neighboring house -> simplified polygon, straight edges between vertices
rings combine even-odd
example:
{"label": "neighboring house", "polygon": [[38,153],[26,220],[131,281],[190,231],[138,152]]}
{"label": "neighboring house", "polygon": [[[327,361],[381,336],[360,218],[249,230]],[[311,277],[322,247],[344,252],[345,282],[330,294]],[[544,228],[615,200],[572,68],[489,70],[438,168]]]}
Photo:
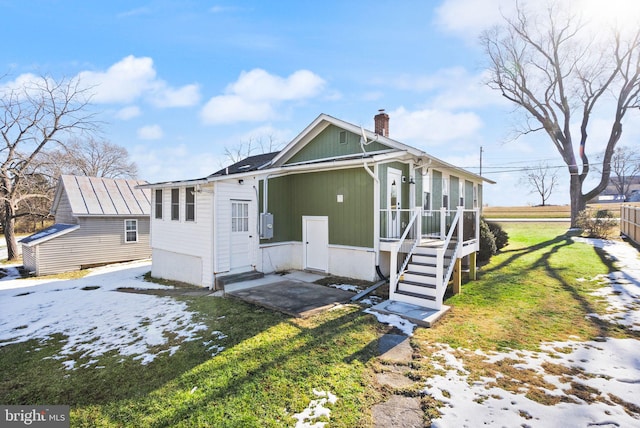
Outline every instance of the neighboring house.
{"label": "neighboring house", "polygon": [[[638,197],[638,192],[640,192],[640,176],[617,177],[612,173],[609,179],[609,183],[603,192],[590,202],[594,203],[596,202],[600,203],[615,202],[630,202],[637,201]],[[627,195],[619,193],[619,188],[625,188],[627,191]],[[623,184],[619,187],[619,180],[624,180]]]}
{"label": "neighboring house", "polygon": [[151,254],[149,235],[150,191],[136,187],[148,183],[145,181],[64,175],[59,179],[51,212],[55,217],[54,225],[21,240],[22,246],[24,269],[37,275],[45,275],[80,269],[103,264],[148,258]]}
{"label": "neighboring house", "polygon": [[375,133],[324,114],[319,116],[280,152],[249,157],[207,177],[190,180],[149,184],[140,187],[152,190],[151,238],[153,267],[151,275],[207,287],[216,287],[218,277],[248,271],[274,272],[301,269],[372,281],[383,275],[391,275],[391,298],[438,308],[455,262],[477,251],[483,183],[491,181],[435,158],[422,151],[388,138],[389,116],[383,111],[375,117]]}

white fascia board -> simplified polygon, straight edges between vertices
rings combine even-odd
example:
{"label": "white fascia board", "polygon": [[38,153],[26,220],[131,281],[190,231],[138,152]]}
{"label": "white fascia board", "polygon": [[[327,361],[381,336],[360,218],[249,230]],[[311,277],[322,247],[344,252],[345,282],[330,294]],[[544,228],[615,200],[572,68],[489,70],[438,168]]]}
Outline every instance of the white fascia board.
{"label": "white fascia board", "polygon": [[153,183],[144,184],[135,186],[138,189],[155,189],[171,187],[183,187],[192,185],[205,184],[211,181],[207,178],[201,178],[199,179],[172,181]]}

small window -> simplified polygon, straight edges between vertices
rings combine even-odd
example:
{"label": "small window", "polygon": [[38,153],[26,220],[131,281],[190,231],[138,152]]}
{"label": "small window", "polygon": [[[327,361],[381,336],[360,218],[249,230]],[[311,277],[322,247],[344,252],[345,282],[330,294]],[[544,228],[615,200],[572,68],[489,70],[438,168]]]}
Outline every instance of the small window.
{"label": "small window", "polygon": [[246,202],[232,202],[232,232],[249,232],[249,204]]}
{"label": "small window", "polygon": [[163,213],[162,214],[163,200],[163,194],[162,189],[156,189],[155,192],[155,218],[158,219],[162,219]]}
{"label": "small window", "polygon": [[430,192],[424,192],[423,195],[423,208],[426,212],[427,211],[431,210],[431,196]]}
{"label": "small window", "polygon": [[442,207],[446,208],[447,210],[449,207],[449,181],[448,177],[443,177],[442,180]]}
{"label": "small window", "polygon": [[180,216],[179,215],[179,196],[180,192],[177,188],[175,189],[171,189],[171,219],[174,220],[179,220]]}
{"label": "small window", "polygon": [[185,221],[195,221],[195,187],[186,187],[185,204]]}
{"label": "small window", "polygon": [[340,131],[339,134],[339,143],[342,144],[347,144],[347,132],[345,131]]}
{"label": "small window", "polygon": [[125,220],[125,242],[129,243],[138,242],[138,233],[137,220],[133,219],[134,220]]}
{"label": "small window", "polygon": [[473,188],[473,207],[474,209],[478,208],[478,190],[477,186],[474,185]]}

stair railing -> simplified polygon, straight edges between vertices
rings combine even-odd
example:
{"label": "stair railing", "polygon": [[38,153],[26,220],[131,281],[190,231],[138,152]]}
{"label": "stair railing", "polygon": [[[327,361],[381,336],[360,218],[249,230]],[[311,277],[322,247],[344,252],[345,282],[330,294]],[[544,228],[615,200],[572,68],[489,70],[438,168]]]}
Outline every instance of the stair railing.
{"label": "stair railing", "polygon": [[[442,304],[446,290],[446,286],[451,278],[455,264],[462,241],[462,210],[460,207],[456,212],[455,216],[451,223],[451,226],[446,236],[442,247],[437,249],[437,253],[436,266],[437,270],[436,283],[436,307],[440,308]],[[457,230],[458,239],[456,244],[448,266],[446,266],[446,272],[444,264],[445,255],[449,247],[454,234]]]}
{"label": "stair railing", "polygon": [[[390,270],[391,274],[390,281],[390,290],[395,291],[400,277],[400,276],[408,264],[415,249],[419,245],[422,236],[421,227],[421,221],[418,221],[421,217],[422,208],[416,208],[409,222],[396,246],[391,254],[391,263]],[[401,269],[396,269],[397,265],[397,256],[399,252],[403,252],[407,254],[400,268]],[[407,238],[413,239],[413,243],[407,242]],[[413,234],[409,234],[413,229]]]}

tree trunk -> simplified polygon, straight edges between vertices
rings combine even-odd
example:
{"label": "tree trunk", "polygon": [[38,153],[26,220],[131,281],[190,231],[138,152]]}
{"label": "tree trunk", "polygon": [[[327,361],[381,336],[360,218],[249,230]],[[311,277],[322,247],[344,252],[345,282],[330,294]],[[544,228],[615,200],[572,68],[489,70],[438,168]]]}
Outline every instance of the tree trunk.
{"label": "tree trunk", "polygon": [[580,179],[578,175],[574,174],[570,176],[570,190],[571,212],[571,227],[577,227],[576,223],[578,218],[579,213],[586,208],[587,199],[582,195],[582,184]]}
{"label": "tree trunk", "polygon": [[15,234],[15,220],[13,216],[13,208],[9,202],[5,202],[4,223],[4,236],[6,241],[7,251],[7,261],[13,261],[17,260],[19,255],[18,250],[18,245],[16,241]]}

